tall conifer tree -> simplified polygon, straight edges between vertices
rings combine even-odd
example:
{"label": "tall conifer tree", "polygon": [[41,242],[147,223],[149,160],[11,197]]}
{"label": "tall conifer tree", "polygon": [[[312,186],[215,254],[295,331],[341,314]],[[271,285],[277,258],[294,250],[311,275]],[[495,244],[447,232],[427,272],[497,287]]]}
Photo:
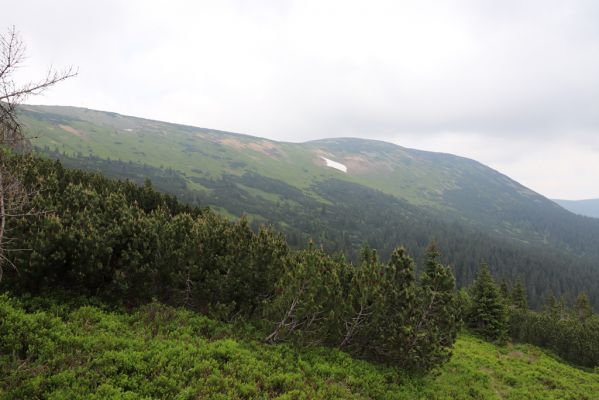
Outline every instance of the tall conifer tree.
{"label": "tall conifer tree", "polygon": [[472,287],[472,304],[468,318],[468,325],[476,332],[491,340],[502,341],[505,337],[507,326],[507,317],[506,308],[502,300],[500,292],[491,275],[487,265],[483,263],[480,268],[478,275]]}

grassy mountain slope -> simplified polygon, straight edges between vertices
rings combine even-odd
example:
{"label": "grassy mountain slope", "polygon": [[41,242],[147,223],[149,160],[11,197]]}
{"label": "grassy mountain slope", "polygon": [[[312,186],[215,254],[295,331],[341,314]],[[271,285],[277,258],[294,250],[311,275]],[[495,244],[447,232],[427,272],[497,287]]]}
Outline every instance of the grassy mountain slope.
{"label": "grassy mountain slope", "polygon": [[[251,173],[282,181],[321,201],[314,191],[312,186],[332,178],[362,185],[392,195],[409,203],[440,211],[447,215],[489,228],[495,232],[525,241],[547,243],[551,235],[552,219],[571,220],[573,224],[590,224],[565,212],[551,201],[497,172],[475,161],[447,154],[418,151],[379,141],[355,139],[329,139],[300,143],[285,143],[244,135],[123,116],[118,114],[71,107],[24,106],[23,118],[31,133],[37,137],[32,144],[71,155],[90,155],[173,169],[183,174],[190,189],[210,189],[201,181]],[[347,173],[328,167],[323,157],[339,162],[347,167]],[[595,223],[590,229],[599,239],[599,223]],[[277,199],[277,193],[265,193],[272,200]]]}
{"label": "grassy mountain slope", "polygon": [[[24,106],[21,115],[36,148],[50,156],[62,159],[67,166],[101,171],[110,176],[142,182],[145,177],[150,177],[158,189],[172,193],[189,202],[211,206],[234,219],[245,213],[254,221],[272,223],[285,232],[291,245],[301,246],[311,237],[324,244],[328,251],[357,250],[362,242],[368,242],[386,257],[397,244],[406,245],[412,254],[419,255],[431,239],[437,239],[448,263],[455,265],[458,284],[469,283],[482,260],[489,262],[497,274],[512,280],[522,276],[527,283],[533,306],[539,306],[551,291],[573,297],[580,290],[586,290],[599,306],[599,239],[599,221],[575,215],[501,174],[475,161],[447,154],[418,151],[379,141],[356,139],[329,139],[300,143],[285,143],[244,135],[123,116],[118,114],[70,107]],[[347,172],[326,165],[332,161],[341,164]]]}
{"label": "grassy mountain slope", "polygon": [[[506,206],[511,201],[543,201],[542,197],[500,174],[474,161],[452,155],[414,150],[379,141],[356,139],[329,139],[300,143],[284,143],[250,136],[147,120],[110,113],[71,107],[55,107],[25,106],[23,113],[24,120],[36,138],[34,144],[65,152],[70,155],[91,153],[100,157],[173,168],[191,177],[218,178],[228,174],[236,175],[251,172],[281,180],[295,187],[308,191],[314,182],[335,178],[361,184],[416,204],[457,211],[466,217],[469,211],[459,202],[453,201],[456,191],[468,190],[471,179],[487,180],[485,187],[477,188],[484,199],[498,201],[497,207]],[[347,166],[347,174],[328,167],[323,157],[339,162]],[[497,189],[514,188],[508,193]],[[191,187],[202,187],[202,184],[192,183]],[[550,203],[544,203],[549,207],[555,207]]]}
{"label": "grassy mountain slope", "polygon": [[595,399],[599,389],[599,377],[596,372],[586,371],[570,366],[534,346],[522,345],[495,346],[465,334],[458,339],[452,360],[434,374],[423,377],[402,376],[394,368],[353,359],[341,351],[323,348],[302,349],[287,345],[266,345],[260,342],[258,333],[248,327],[223,324],[190,312],[153,303],[130,314],[104,310],[95,306],[70,307],[47,300],[28,301],[25,305],[6,296],[0,296],[0,390],[0,399],[24,398],[123,399],[189,399],[196,398],[219,399],[288,399],[311,398],[367,399],[559,399],[565,398]]}
{"label": "grassy mountain slope", "polygon": [[590,199],[586,200],[552,200],[564,208],[574,213],[581,215],[595,218],[599,218],[599,199]]}

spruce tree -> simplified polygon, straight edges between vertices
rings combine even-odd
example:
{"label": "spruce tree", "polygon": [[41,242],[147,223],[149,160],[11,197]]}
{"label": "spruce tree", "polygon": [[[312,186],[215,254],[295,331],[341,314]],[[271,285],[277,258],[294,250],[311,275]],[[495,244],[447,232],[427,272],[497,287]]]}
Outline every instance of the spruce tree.
{"label": "spruce tree", "polygon": [[521,279],[518,279],[511,292],[510,299],[511,297],[511,305],[516,308],[524,310],[528,308],[525,288]]}
{"label": "spruce tree", "polygon": [[593,313],[589,300],[588,296],[585,292],[581,292],[577,297],[575,305],[575,311],[579,320],[584,321],[588,319]]}
{"label": "spruce tree", "polygon": [[479,272],[471,290],[472,305],[468,317],[468,324],[471,329],[488,339],[498,341],[502,341],[505,337],[507,326],[507,317],[506,308],[501,298],[501,294],[490,273],[487,265],[483,263],[480,268]]}

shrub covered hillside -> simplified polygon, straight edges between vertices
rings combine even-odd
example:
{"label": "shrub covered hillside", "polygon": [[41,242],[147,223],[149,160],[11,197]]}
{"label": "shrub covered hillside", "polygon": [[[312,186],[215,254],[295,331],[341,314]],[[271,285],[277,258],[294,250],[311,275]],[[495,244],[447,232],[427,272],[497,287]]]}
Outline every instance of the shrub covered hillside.
{"label": "shrub covered hillside", "polygon": [[402,376],[397,369],[354,359],[343,352],[323,347],[301,348],[286,344],[268,345],[261,342],[259,334],[249,326],[224,324],[192,312],[151,303],[131,313],[110,312],[94,306],[67,307],[47,300],[19,301],[0,295],[0,399],[279,399],[596,399],[599,392],[599,374],[580,370],[558,361],[537,348],[526,345],[498,347],[466,335],[458,338],[452,359],[434,374],[421,377]]}
{"label": "shrub covered hillside", "polygon": [[[347,261],[343,255],[330,256],[313,244],[302,250],[291,250],[282,236],[266,226],[253,231],[245,219],[233,223],[209,210],[181,205],[175,198],[155,192],[148,181],[144,186],[111,180],[98,174],[63,168],[60,163],[34,157],[11,156],[2,160],[9,167],[18,191],[0,193],[4,206],[21,211],[6,215],[1,249],[4,260],[0,288],[0,396],[9,399],[34,398],[288,398],[540,398],[593,398],[599,381],[596,371],[599,362],[597,318],[584,292],[573,309],[558,302],[541,313],[527,310],[525,287],[520,281],[507,297],[508,286],[499,288],[485,265],[471,288],[457,292],[451,268],[441,264],[437,248],[431,245],[419,270],[403,248],[398,247],[384,263],[373,249],[363,246],[358,264]],[[590,369],[585,372],[559,362],[532,347],[505,345],[509,337],[547,347],[571,362]],[[456,343],[458,330],[463,321],[471,331],[503,347],[465,336]]]}
{"label": "shrub covered hillside", "polygon": [[135,307],[156,300],[172,306],[181,306],[224,321],[241,320],[258,326],[267,342],[291,342],[302,345],[322,345],[339,348],[357,357],[392,363],[407,370],[428,370],[447,361],[456,338],[458,317],[454,278],[449,268],[439,263],[439,254],[431,247],[421,276],[417,280],[414,263],[401,247],[396,250],[388,263],[380,263],[375,251],[365,248],[359,265],[350,264],[342,257],[331,257],[313,245],[302,251],[291,251],[282,236],[265,227],[255,234],[244,219],[234,224],[208,210],[191,209],[180,205],[175,199],[158,194],[148,185],[142,187],[107,179],[98,174],[65,169],[57,162],[28,157],[15,157],[10,160],[28,189],[34,194],[27,206],[35,211],[30,216],[9,219],[10,244],[9,255],[18,272],[8,269],[0,285],[18,295],[37,295],[60,291],[76,296],[94,297],[114,306]]}
{"label": "shrub covered hillside", "polygon": [[[250,215],[260,221],[269,221],[285,234],[292,247],[303,248],[312,236],[330,252],[342,251],[353,261],[358,261],[360,244],[367,242],[387,260],[399,242],[419,261],[431,238],[435,237],[446,263],[454,266],[457,285],[467,285],[472,281],[481,262],[489,262],[492,272],[508,280],[523,278],[533,307],[539,309],[550,292],[573,299],[580,290],[591,294],[599,308],[599,258],[599,221],[573,215],[552,202],[480,163],[451,155],[414,150],[379,141],[347,138],[327,139],[303,143],[283,143],[245,135],[130,117],[108,112],[71,107],[22,106],[20,116],[29,133],[37,138],[31,142],[36,150],[75,168],[100,171],[107,176],[132,179],[141,184],[148,176],[157,188],[192,203],[213,206],[228,216]],[[322,156],[347,166],[347,173],[328,167]]]}

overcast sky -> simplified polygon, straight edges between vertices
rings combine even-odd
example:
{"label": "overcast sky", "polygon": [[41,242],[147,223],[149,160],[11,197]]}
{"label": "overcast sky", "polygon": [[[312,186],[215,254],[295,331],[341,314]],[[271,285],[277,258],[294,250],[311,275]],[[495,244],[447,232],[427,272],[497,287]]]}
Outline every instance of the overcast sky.
{"label": "overcast sky", "polygon": [[295,141],[344,136],[383,139],[403,146],[454,153],[481,161],[549,197],[573,199],[599,197],[599,0],[479,1],[330,1],[322,0],[280,1],[146,1],[21,0],[4,2],[0,16],[0,29],[16,26],[28,47],[27,66],[20,71],[24,80],[41,75],[49,65],[79,67],[79,76],[52,89],[45,96],[32,99],[31,103],[72,105],[261,136],[278,140]]}

